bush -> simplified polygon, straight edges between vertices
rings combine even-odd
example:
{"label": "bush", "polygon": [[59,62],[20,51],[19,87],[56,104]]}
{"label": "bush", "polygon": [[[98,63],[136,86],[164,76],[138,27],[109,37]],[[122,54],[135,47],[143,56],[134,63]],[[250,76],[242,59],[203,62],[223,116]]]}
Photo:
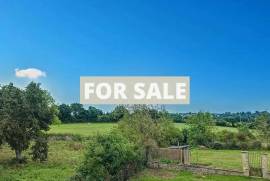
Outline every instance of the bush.
{"label": "bush", "polygon": [[248,150],[249,148],[249,144],[246,142],[241,142],[238,144],[240,149],[243,150]]}
{"label": "bush", "polygon": [[54,140],[59,141],[57,140],[64,141],[81,141],[87,139],[88,139],[88,137],[84,137],[78,134],[62,133],[50,133],[49,136],[49,140]]}
{"label": "bush", "polygon": [[166,147],[172,145],[177,145],[183,142],[183,137],[182,133],[179,129],[175,127],[173,123],[168,117],[164,116],[162,117],[160,117],[158,121],[158,130],[160,134],[156,139],[158,145],[162,147]]}
{"label": "bush", "polygon": [[111,114],[106,113],[108,114],[99,115],[97,119],[99,123],[100,122],[112,122],[112,118]]}
{"label": "bush", "polygon": [[189,126],[188,131],[189,135],[188,136],[188,140],[189,144],[194,145],[192,146],[197,146],[201,145],[205,146],[209,146],[213,140],[213,131],[214,121],[212,116],[210,113],[206,113],[200,112],[187,118],[187,122]]}
{"label": "bush", "polygon": [[143,165],[144,156],[143,151],[137,146],[131,143],[123,136],[116,132],[113,132],[107,135],[98,135],[94,137],[90,141],[89,146],[82,165],[78,169],[77,173],[71,180],[99,181],[108,180],[116,181],[121,180],[126,180],[130,176],[130,172],[125,172],[129,169],[134,171],[140,169]]}
{"label": "bush", "polygon": [[261,149],[262,147],[262,142],[258,140],[256,140],[252,142],[250,146],[251,149]]}
{"label": "bush", "polygon": [[214,142],[214,144],[213,142],[211,148],[214,149],[219,150],[224,148],[224,145],[222,143],[218,142]]}
{"label": "bush", "polygon": [[175,127],[169,115],[162,111],[158,112],[146,107],[142,107],[138,106],[134,110],[132,114],[127,115],[119,122],[118,126],[118,130],[126,137],[132,142],[141,146],[148,150],[152,148],[157,146],[162,147],[167,147],[171,145],[176,145],[184,140],[181,131]]}
{"label": "bush", "polygon": [[43,136],[39,136],[35,141],[35,144],[33,145],[31,149],[32,149],[31,156],[32,154],[32,159],[35,161],[39,160],[40,161],[46,161],[48,157],[48,140],[46,135],[41,135]]}

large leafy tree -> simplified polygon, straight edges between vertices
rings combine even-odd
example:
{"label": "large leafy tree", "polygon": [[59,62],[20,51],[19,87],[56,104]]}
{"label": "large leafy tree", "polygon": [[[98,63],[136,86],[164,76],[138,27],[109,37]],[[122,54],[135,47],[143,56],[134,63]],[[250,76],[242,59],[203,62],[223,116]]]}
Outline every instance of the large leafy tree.
{"label": "large leafy tree", "polygon": [[87,115],[87,110],[85,110],[82,104],[76,103],[74,103],[70,105],[72,113],[71,111],[71,113],[74,118],[75,121],[78,122],[87,122],[87,118],[88,114]]}
{"label": "large leafy tree", "polygon": [[73,117],[71,113],[72,113],[71,107],[69,105],[65,104],[60,104],[62,105],[58,106],[59,112],[59,117],[62,122],[65,123],[73,122],[74,121]]}
{"label": "large leafy tree", "polygon": [[54,103],[53,99],[46,90],[41,89],[39,84],[32,82],[26,87],[25,91],[16,87],[11,83],[0,88],[0,126],[1,142],[5,142],[9,144],[12,149],[15,150],[16,158],[18,160],[22,160],[22,151],[26,150],[29,146],[31,140],[37,140],[44,135],[43,131],[47,131],[48,130],[55,112],[53,108]]}
{"label": "large leafy tree", "polygon": [[187,122],[189,126],[188,131],[189,129],[189,136],[188,140],[191,145],[203,145],[207,146],[211,141],[213,134],[214,119],[210,113],[206,113],[200,112],[187,118]]}
{"label": "large leafy tree", "polygon": [[262,139],[268,143],[269,143],[270,137],[270,114],[267,112],[262,112],[256,119],[256,128],[259,135]]}
{"label": "large leafy tree", "polygon": [[111,114],[111,118],[113,122],[116,122],[123,118],[123,117],[129,113],[127,109],[123,106],[121,105],[117,105],[119,106],[116,106],[114,110],[113,110]]}
{"label": "large leafy tree", "polygon": [[89,105],[87,112],[88,114],[87,119],[88,117],[88,121],[92,122],[94,121],[94,122],[98,121],[98,117],[104,114],[103,113],[101,110],[100,110],[94,107],[90,106]]}

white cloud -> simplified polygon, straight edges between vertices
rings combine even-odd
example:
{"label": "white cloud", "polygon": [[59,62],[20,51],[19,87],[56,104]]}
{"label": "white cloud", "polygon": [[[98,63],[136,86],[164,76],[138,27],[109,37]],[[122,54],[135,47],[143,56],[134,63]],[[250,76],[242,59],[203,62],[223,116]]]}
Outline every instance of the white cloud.
{"label": "white cloud", "polygon": [[40,70],[35,68],[21,69],[21,70],[17,68],[16,70],[15,68],[15,73],[16,77],[23,78],[36,79],[40,77],[46,77],[46,72],[44,72]]}

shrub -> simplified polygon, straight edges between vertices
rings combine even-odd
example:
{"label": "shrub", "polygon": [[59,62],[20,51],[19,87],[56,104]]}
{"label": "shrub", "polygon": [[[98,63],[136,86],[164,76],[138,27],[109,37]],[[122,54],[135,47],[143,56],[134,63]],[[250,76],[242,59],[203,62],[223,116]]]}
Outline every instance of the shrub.
{"label": "shrub", "polygon": [[87,153],[86,152],[85,158],[82,164],[79,168],[76,175],[71,179],[74,180],[96,181],[111,180],[125,180],[129,175],[129,173],[126,173],[126,168],[133,168],[133,170],[139,169],[142,165],[142,160],[144,160],[143,151],[137,146],[131,143],[124,137],[120,134],[116,132],[113,132],[107,135],[98,135],[94,137],[90,141]]}
{"label": "shrub", "polygon": [[89,138],[85,137],[84,137],[78,134],[62,133],[50,133],[49,136],[49,140],[54,140],[69,141],[81,141]]}
{"label": "shrub", "polygon": [[224,148],[224,145],[222,143],[218,142],[214,142],[214,144],[213,142],[211,148],[214,149],[219,150]]}
{"label": "shrub", "polygon": [[118,130],[126,137],[132,142],[142,146],[146,149],[151,149],[149,148],[159,146],[162,147],[166,147],[170,145],[175,145],[182,142],[183,138],[180,130],[175,127],[171,119],[167,113],[162,111],[158,112],[146,107],[137,106],[134,110],[132,114],[127,115],[119,122],[118,126]]}
{"label": "shrub", "polygon": [[175,127],[173,123],[168,117],[164,116],[162,117],[160,117],[158,121],[158,130],[160,134],[156,139],[158,145],[162,147],[166,147],[170,145],[177,145],[183,142],[183,137],[181,131],[177,128]]}
{"label": "shrub", "polygon": [[250,146],[251,149],[261,149],[262,147],[262,142],[258,140],[256,140],[252,142]]}
{"label": "shrub", "polygon": [[221,131],[217,133],[216,133],[215,137],[216,141],[221,143],[223,144],[223,148],[226,149],[236,149],[240,146],[237,145],[236,133],[226,130],[222,130],[224,131]]}
{"label": "shrub", "polygon": [[195,115],[193,115],[187,118],[187,122],[189,126],[188,130],[189,130],[188,142],[192,145],[195,146],[202,145],[207,146],[212,142],[213,138],[213,131],[214,121],[212,116],[210,113],[206,113],[200,112]]}
{"label": "shrub", "polygon": [[241,142],[238,144],[240,149],[243,150],[248,150],[249,148],[249,144],[246,142]]}
{"label": "shrub", "polygon": [[48,157],[48,141],[47,136],[43,135],[41,136],[40,136],[35,140],[35,144],[30,148],[32,149],[31,156],[32,154],[32,159],[35,161],[39,160],[40,161],[46,161]]}

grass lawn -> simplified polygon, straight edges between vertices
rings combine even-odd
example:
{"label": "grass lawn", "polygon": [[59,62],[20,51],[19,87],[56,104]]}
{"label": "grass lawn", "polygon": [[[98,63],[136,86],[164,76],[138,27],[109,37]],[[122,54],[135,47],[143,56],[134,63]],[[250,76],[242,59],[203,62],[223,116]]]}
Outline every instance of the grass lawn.
{"label": "grass lawn", "polygon": [[74,174],[76,167],[80,164],[84,154],[84,149],[85,145],[79,142],[67,141],[50,141],[49,146],[49,157],[48,161],[43,163],[39,163],[31,161],[31,159],[29,155],[29,151],[24,152],[24,156],[28,157],[28,163],[24,165],[14,165],[11,161],[15,156],[14,152],[5,144],[0,150],[0,181],[61,181],[66,181]]}
{"label": "grass lawn", "polygon": [[217,168],[229,169],[234,170],[242,170],[242,164],[241,155],[241,151],[239,150],[209,150],[211,149],[202,150],[194,149],[196,150],[192,150],[191,155],[192,163],[204,165]]}
{"label": "grass lawn", "polygon": [[105,133],[110,131],[113,127],[117,125],[118,124],[112,123],[76,123],[72,124],[69,124],[53,125],[49,131],[49,133],[64,134],[75,134],[83,136],[90,136],[97,133]]}
{"label": "grass lawn", "polygon": [[[23,153],[28,157],[28,163],[20,166],[12,164],[11,160],[15,156],[14,152],[5,144],[0,150],[0,181],[26,181],[30,180],[41,181],[64,181],[74,174],[76,167],[80,164],[83,159],[84,152],[86,147],[86,142],[64,141],[49,141],[49,161],[42,163],[32,162],[29,155],[29,151]],[[241,170],[241,150],[204,150],[198,149],[192,151],[192,157],[194,157],[195,151],[198,156],[198,160],[195,162],[202,164],[215,167],[222,168]],[[202,180],[234,180],[238,181],[251,180],[243,177],[207,176],[199,176],[184,172],[181,173],[173,171],[167,172],[166,169],[164,175],[169,175],[170,177],[165,179],[173,181],[182,180],[189,180],[193,181]],[[139,177],[134,177],[133,181],[159,181],[164,180],[163,175],[163,170],[158,171],[161,175],[157,174],[152,170],[146,170],[139,175]]]}
{"label": "grass lawn", "polygon": [[264,181],[263,179],[259,179],[243,177],[239,176],[231,176],[211,175],[201,175],[193,174],[189,172],[183,172],[167,170],[155,170],[147,169],[132,178],[131,181]]}
{"label": "grass lawn", "polygon": [[[55,125],[51,126],[49,133],[64,134],[77,134],[83,136],[89,136],[94,134],[98,132],[101,133],[105,133],[110,131],[113,127],[117,125],[116,123],[75,123],[73,124],[67,124]],[[227,130],[236,131],[236,128],[220,127],[217,126],[215,130],[219,130],[217,131],[223,130]],[[175,123],[175,126],[180,129],[187,127],[187,125],[183,123]]]}
{"label": "grass lawn", "polygon": [[[23,153],[28,159],[28,163],[24,165],[14,165],[11,161],[15,154],[7,145],[3,145],[0,149],[0,181],[27,181],[31,180],[40,181],[64,181],[69,179],[75,172],[76,167],[80,164],[83,159],[84,152],[86,147],[86,142],[80,142],[70,141],[49,141],[49,161],[42,163],[32,162],[29,155],[29,150]],[[205,150],[197,149],[192,151],[192,162],[215,167],[232,169],[241,170],[241,151],[237,150]],[[137,177],[133,177],[133,181],[151,181],[172,180],[170,181],[185,180],[195,181],[200,180],[236,180],[243,181],[251,179],[240,177],[210,176],[200,176],[185,172],[165,171],[160,171],[161,174],[164,172],[165,175],[169,174],[172,177],[167,177],[164,179],[162,175],[158,175],[151,170],[146,170]],[[98,132],[105,133],[112,129],[117,124],[109,123],[83,123],[81,124],[64,124],[57,126],[52,126],[50,132],[51,133],[61,133],[78,134],[84,136],[92,135]],[[177,127],[181,129],[187,125],[184,124],[176,124]]]}

